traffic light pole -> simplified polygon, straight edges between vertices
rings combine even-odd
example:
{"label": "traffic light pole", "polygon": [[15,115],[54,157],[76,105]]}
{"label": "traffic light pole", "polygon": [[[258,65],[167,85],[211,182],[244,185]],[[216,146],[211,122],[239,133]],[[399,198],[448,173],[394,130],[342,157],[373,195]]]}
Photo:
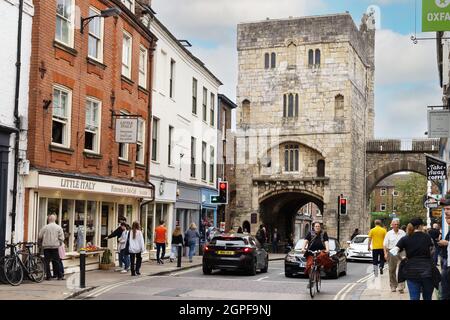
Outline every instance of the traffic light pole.
{"label": "traffic light pole", "polygon": [[340,219],[341,211],[340,213],[341,204],[340,200],[342,196],[343,195],[339,196],[338,197],[338,202],[337,219],[337,238],[339,244],[340,242]]}

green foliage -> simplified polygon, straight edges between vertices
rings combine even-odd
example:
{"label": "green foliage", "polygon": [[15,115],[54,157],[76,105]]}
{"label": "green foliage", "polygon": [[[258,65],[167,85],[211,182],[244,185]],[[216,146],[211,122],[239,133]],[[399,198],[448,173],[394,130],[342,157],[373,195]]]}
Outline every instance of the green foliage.
{"label": "green foliage", "polygon": [[405,225],[413,218],[420,217],[425,220],[427,211],[423,205],[423,197],[427,192],[427,181],[425,177],[415,173],[411,173],[408,179],[401,181],[397,181],[395,187],[399,194],[396,198],[397,214],[400,219],[401,225]]}

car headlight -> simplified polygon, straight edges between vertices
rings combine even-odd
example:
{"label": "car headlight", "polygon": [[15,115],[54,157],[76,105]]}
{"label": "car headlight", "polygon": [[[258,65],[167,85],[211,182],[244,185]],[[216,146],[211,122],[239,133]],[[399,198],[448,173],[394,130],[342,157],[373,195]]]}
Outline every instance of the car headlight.
{"label": "car headlight", "polygon": [[286,257],[286,261],[289,262],[295,262],[297,261],[295,256],[293,255],[287,255]]}

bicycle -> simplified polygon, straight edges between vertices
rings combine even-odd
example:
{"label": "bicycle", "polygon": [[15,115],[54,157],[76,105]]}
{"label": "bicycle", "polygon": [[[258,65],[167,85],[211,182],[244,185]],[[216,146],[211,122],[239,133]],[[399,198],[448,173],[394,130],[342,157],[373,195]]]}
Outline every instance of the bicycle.
{"label": "bicycle", "polygon": [[[6,281],[13,286],[17,286],[21,284],[25,273],[29,279],[37,283],[44,281],[45,271],[45,265],[43,260],[40,255],[35,253],[30,250],[38,243],[26,242],[20,242],[15,244],[7,244],[7,246],[10,250],[10,254],[4,257],[3,271],[3,275]],[[24,249],[18,249],[16,248],[23,245]]]}
{"label": "bicycle", "polygon": [[317,257],[320,253],[322,251],[314,251],[308,250],[307,252],[311,253],[313,256],[313,264],[310,271],[309,276],[309,285],[308,285],[310,293],[311,299],[312,297],[313,299],[316,294],[317,293],[315,292],[320,293],[321,287],[321,267],[317,262]]}

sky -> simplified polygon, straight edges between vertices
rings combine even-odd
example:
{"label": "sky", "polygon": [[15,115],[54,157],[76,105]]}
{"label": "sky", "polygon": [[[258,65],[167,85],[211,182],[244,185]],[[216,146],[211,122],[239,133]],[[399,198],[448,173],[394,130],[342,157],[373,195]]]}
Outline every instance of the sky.
{"label": "sky", "polygon": [[435,40],[424,40],[414,44],[409,37],[417,33],[417,37],[434,38],[434,33],[420,33],[421,0],[238,0],[152,0],[152,7],[156,12],[159,20],[179,39],[188,39],[193,45],[189,50],[201,60],[224,84],[219,91],[229,97],[232,101],[236,101],[237,69],[236,28],[238,23],[270,19],[349,12],[359,28],[362,15],[368,10],[369,6],[374,6],[377,13],[375,95],[375,138],[424,138],[427,130],[427,105],[441,105],[442,90],[439,83]]}

